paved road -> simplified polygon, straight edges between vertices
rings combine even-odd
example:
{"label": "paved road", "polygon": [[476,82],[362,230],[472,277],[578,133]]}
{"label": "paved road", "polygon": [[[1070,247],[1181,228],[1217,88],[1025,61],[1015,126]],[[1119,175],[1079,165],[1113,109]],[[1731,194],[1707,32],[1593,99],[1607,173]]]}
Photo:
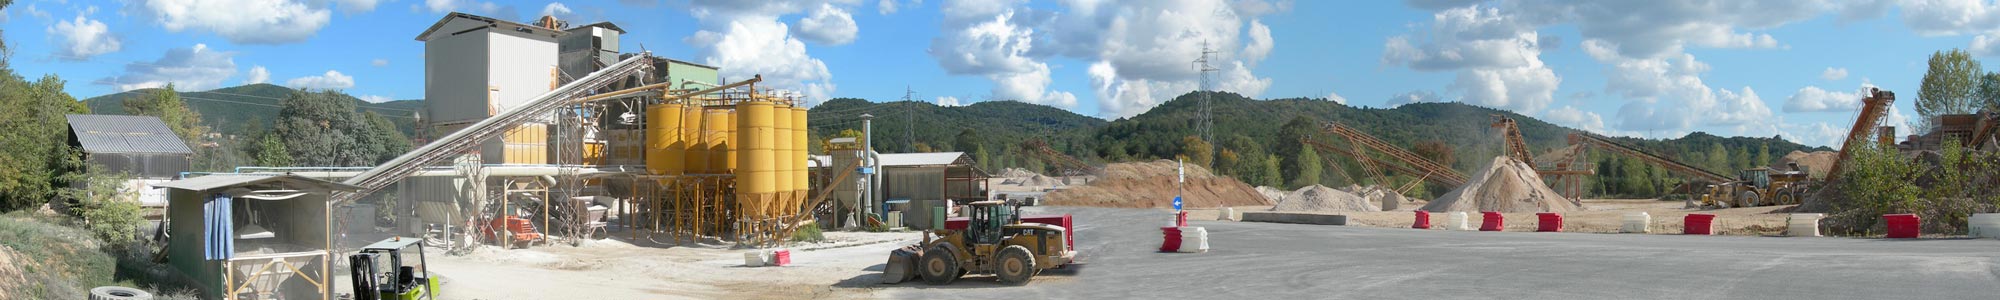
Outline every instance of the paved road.
{"label": "paved road", "polygon": [[873,273],[842,282],[842,286],[872,288],[896,298],[1022,298],[1111,299],[1142,298],[1205,299],[1751,299],[1992,299],[2000,294],[2000,240],[1905,240],[1504,232],[1474,232],[1230,222],[1194,222],[1210,230],[1212,251],[1200,254],[1155,253],[1166,212],[1158,210],[1050,208],[1075,214],[1085,266],[1071,272],[1050,271],[1024,287],[1004,287],[986,276],[964,278],[952,286],[934,287],[918,283],[873,285]]}

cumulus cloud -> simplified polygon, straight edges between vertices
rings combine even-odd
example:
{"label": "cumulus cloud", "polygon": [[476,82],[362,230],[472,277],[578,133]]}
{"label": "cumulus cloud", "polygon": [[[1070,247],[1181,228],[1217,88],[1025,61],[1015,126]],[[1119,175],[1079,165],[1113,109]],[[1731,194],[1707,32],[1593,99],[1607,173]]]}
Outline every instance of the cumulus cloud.
{"label": "cumulus cloud", "polygon": [[95,56],[120,50],[121,46],[120,38],[109,32],[107,25],[97,20],[88,19],[85,15],[81,14],[71,21],[59,21],[46,29],[51,39],[57,39],[56,58],[73,61],[83,61]]}
{"label": "cumulus cloud", "polygon": [[1345,105],[1348,103],[1346,98],[1340,95],[1336,92],[1330,92],[1326,98],[1329,101]]}
{"label": "cumulus cloud", "polygon": [[1822,73],[1820,78],[1830,81],[1840,80],[1845,78],[1848,74],[1848,70],[1844,68],[1839,68],[1827,67]]}
{"label": "cumulus cloud", "polygon": [[254,66],[247,72],[246,78],[242,84],[256,84],[269,82],[269,77],[270,75],[268,71],[265,67],[260,65]]}
{"label": "cumulus cloud", "polygon": [[377,58],[379,59],[375,59],[371,60],[370,64],[373,66],[380,67],[388,66],[389,65],[389,61],[385,59],[383,59]]}
{"label": "cumulus cloud", "polygon": [[1587,131],[1600,134],[1608,134],[1608,130],[1605,126],[1602,116],[1594,112],[1585,111],[1572,106],[1563,106],[1544,113],[1544,118],[1549,121],[1556,124],[1568,126]]}
{"label": "cumulus cloud", "polygon": [[352,14],[373,11],[380,1],[381,0],[334,0],[338,5],[340,10],[344,13]]}
{"label": "cumulus cloud", "polygon": [[234,52],[217,51],[203,44],[198,44],[187,48],[175,48],[167,50],[161,58],[151,62],[135,62],[126,64],[122,74],[96,79],[93,84],[109,86],[120,91],[127,91],[137,89],[161,87],[171,83],[184,90],[205,90],[218,87],[222,82],[236,73],[235,65],[233,61]]}
{"label": "cumulus cloud", "polygon": [[1618,130],[1653,132],[1686,130],[1694,126],[1719,126],[1736,128],[1734,134],[1751,135],[1764,135],[1775,132],[1777,124],[1772,112],[1754,90],[1748,87],[1737,90],[1710,88],[1699,75],[1708,71],[1710,66],[1697,60],[1693,55],[1684,53],[1659,58],[1633,58],[1620,55],[1616,45],[1603,40],[1586,40],[1583,44],[1584,51],[1598,61],[1606,65],[1606,91],[1623,95],[1629,101],[1620,108]]}
{"label": "cumulus cloud", "polygon": [[232,42],[242,44],[278,44],[300,42],[314,35],[330,22],[330,11],[324,7],[316,7],[300,1],[278,0],[146,0],[143,7],[163,28],[171,32],[194,30],[214,33]]}
{"label": "cumulus cloud", "polygon": [[540,13],[541,16],[556,16],[560,19],[566,19],[574,12],[565,5],[559,2],[552,2],[544,6]]}
{"label": "cumulus cloud", "polygon": [[333,70],[329,70],[321,75],[300,77],[286,81],[287,86],[303,89],[326,90],[348,89],[354,87],[354,81],[352,77]]}
{"label": "cumulus cloud", "polygon": [[394,99],[390,97],[383,96],[377,95],[361,95],[356,98],[363,101],[371,103],[381,103],[385,102],[394,101]]}
{"label": "cumulus cloud", "polygon": [[1397,94],[1389,98],[1385,103],[1391,107],[1396,107],[1406,104],[1430,102],[1443,102],[1443,98],[1431,91],[1420,90],[1418,91],[1413,91]]}
{"label": "cumulus cloud", "polygon": [[1446,9],[1435,13],[1426,36],[1401,35],[1387,39],[1382,60],[1384,64],[1402,66],[1421,71],[1458,71],[1457,77],[1447,88],[1461,93],[1466,103],[1512,110],[1526,114],[1534,114],[1554,102],[1554,92],[1562,80],[1540,58],[1543,39],[1535,29],[1536,23],[1528,17],[1503,12],[1500,8],[1473,5]]}
{"label": "cumulus cloud", "polygon": [[1073,93],[1049,89],[1050,59],[1069,58],[1091,63],[1084,70],[1095,93],[1101,117],[1114,118],[1136,115],[1170,99],[1201,88],[1202,73],[1188,63],[1202,55],[1203,46],[1218,52],[1210,57],[1209,65],[1214,69],[1210,89],[1257,97],[1269,87],[1271,80],[1251,73],[1250,66],[1266,56],[1274,42],[1269,39],[1269,28],[1257,20],[1260,15],[1287,10],[1287,2],[1200,0],[1158,1],[1063,1],[1050,8],[1032,7],[1021,1],[967,1],[944,2],[944,34],[934,39],[929,52],[950,74],[983,76],[995,82],[994,97],[1069,107],[1075,102]]}
{"label": "cumulus cloud", "polygon": [[801,92],[810,105],[830,98],[836,87],[824,62],[810,55],[805,43],[791,33],[791,26],[781,21],[779,17],[803,13],[809,8],[815,8],[830,2],[806,0],[780,1],[744,1],[698,0],[689,4],[690,12],[698,21],[699,30],[683,41],[700,49],[706,63],[720,68],[723,78],[746,78],[761,74],[768,86]]}
{"label": "cumulus cloud", "polygon": [[941,106],[951,107],[964,106],[958,98],[950,96],[940,96],[935,99],[935,104]]}
{"label": "cumulus cloud", "polygon": [[1868,96],[1867,91],[1875,85],[1864,83],[1862,87],[1852,92],[1841,92],[1824,90],[1816,86],[1809,86],[1802,88],[1796,93],[1787,99],[1784,105],[1784,111],[1789,113],[1794,112],[1849,112],[1858,110],[1862,103],[1861,99]]}
{"label": "cumulus cloud", "polygon": [[858,27],[852,18],[851,14],[844,10],[831,4],[823,4],[809,16],[800,20],[797,29],[799,37],[812,42],[830,45],[841,45],[853,42],[858,34]]}
{"label": "cumulus cloud", "polygon": [[880,0],[877,5],[877,9],[879,14],[886,15],[894,14],[899,10],[898,3],[894,0]]}

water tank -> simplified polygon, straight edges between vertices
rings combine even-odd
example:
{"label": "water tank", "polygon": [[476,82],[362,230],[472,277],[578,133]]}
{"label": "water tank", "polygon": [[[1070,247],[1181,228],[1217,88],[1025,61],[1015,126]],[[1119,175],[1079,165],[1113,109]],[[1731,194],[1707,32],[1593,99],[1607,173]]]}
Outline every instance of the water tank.
{"label": "water tank", "polygon": [[684,170],[684,160],[685,150],[680,138],[680,116],[681,104],[654,104],[646,107],[645,154],[647,168],[652,174],[665,175],[680,175]]}
{"label": "water tank", "polygon": [[693,104],[686,104],[681,111],[681,139],[686,150],[683,157],[686,173],[705,174],[709,172],[707,157],[708,149],[702,133],[703,119],[703,110],[700,106]]}

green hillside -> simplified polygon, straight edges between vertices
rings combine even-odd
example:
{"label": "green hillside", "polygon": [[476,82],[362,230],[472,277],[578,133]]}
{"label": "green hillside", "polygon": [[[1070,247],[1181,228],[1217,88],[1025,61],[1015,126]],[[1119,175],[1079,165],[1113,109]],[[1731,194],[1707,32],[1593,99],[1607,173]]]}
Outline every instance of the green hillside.
{"label": "green hillside", "polygon": [[[270,84],[250,84],[246,85],[195,92],[182,91],[181,95],[193,110],[201,114],[204,123],[219,133],[241,135],[268,127],[280,108],[280,100],[298,90]],[[358,109],[383,115],[396,123],[398,129],[408,135],[414,132],[414,113],[423,107],[422,100],[400,100],[381,103],[370,103],[347,96],[349,100],[358,102]],[[155,89],[141,89],[89,98],[82,101],[96,114],[124,114],[122,103],[127,99],[142,96]]]}
{"label": "green hillside", "polygon": [[[958,107],[946,107],[924,102],[908,101],[878,103],[852,98],[836,98],[814,107],[810,111],[813,135],[829,138],[844,129],[861,130],[861,114],[874,115],[874,132],[879,138],[875,146],[883,152],[912,152],[925,146],[935,151],[960,151],[976,153],[978,149],[966,149],[968,144],[986,148],[990,154],[992,167],[1015,166],[1033,166],[1018,150],[1021,141],[1038,138],[1048,141],[1055,149],[1074,154],[1087,154],[1088,148],[1082,147],[1090,134],[1107,123],[1103,120],[1052,107],[1013,101],[986,101]],[[969,133],[962,143],[959,137],[961,133]]]}

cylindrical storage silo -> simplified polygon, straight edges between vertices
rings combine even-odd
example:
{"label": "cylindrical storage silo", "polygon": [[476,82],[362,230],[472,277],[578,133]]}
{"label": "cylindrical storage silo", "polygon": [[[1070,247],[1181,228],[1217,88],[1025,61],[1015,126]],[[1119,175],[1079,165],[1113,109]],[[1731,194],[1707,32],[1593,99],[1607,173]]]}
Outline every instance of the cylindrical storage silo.
{"label": "cylindrical storage silo", "polygon": [[724,159],[724,166],[722,169],[724,173],[733,173],[738,167],[738,157],[740,154],[740,143],[738,135],[739,119],[737,110],[732,109],[726,110],[726,133]]}
{"label": "cylindrical storage silo", "polygon": [[703,109],[698,105],[690,104],[684,106],[680,112],[682,116],[682,125],[681,136],[686,151],[683,157],[686,173],[703,174],[710,173],[707,158],[708,149],[706,143],[703,139]]}
{"label": "cylindrical storage silo", "polygon": [[703,139],[706,146],[706,173],[717,174],[727,173],[726,162],[726,145],[728,129],[736,125],[729,122],[728,109],[721,109],[711,108],[704,111],[704,120]]}
{"label": "cylindrical storage silo", "polygon": [[774,145],[773,149],[777,170],[775,184],[779,200],[768,204],[766,209],[777,215],[784,215],[785,211],[777,209],[788,202],[796,192],[795,188],[794,166],[791,162],[795,145],[793,140],[794,128],[790,114],[790,108],[786,106],[775,106],[774,111]]}
{"label": "cylindrical storage silo", "polygon": [[662,175],[680,175],[684,170],[684,162],[683,158],[685,150],[682,146],[680,138],[680,104],[655,104],[646,107],[645,154],[646,164],[650,173]]}
{"label": "cylindrical storage silo", "polygon": [[755,218],[765,216],[761,208],[768,204],[777,190],[775,184],[778,160],[774,151],[775,141],[775,117],[773,103],[763,102],[744,102],[737,105],[739,143],[739,159],[736,177],[737,199],[749,216]]}
{"label": "cylindrical storage silo", "polygon": [[803,202],[810,193],[810,185],[808,165],[809,154],[808,149],[812,142],[809,138],[810,127],[808,121],[808,109],[801,107],[793,107],[791,113],[794,132],[792,137],[796,146],[789,161],[793,164],[794,188],[798,192],[793,196],[792,203],[786,208],[795,211],[802,209]]}

